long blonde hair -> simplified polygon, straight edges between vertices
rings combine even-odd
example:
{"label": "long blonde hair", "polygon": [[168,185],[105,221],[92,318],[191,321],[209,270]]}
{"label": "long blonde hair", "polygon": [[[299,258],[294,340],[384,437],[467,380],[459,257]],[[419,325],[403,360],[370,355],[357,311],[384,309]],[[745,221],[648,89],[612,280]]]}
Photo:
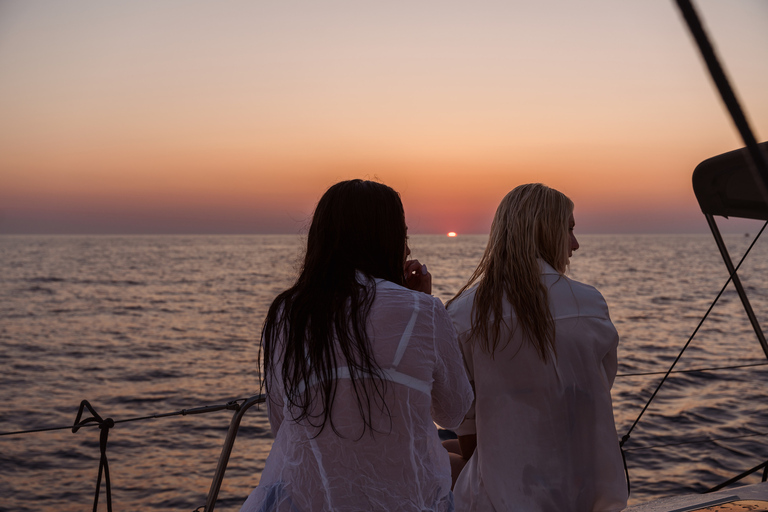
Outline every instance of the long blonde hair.
{"label": "long blonde hair", "polygon": [[562,274],[566,271],[568,264],[569,232],[569,219],[574,207],[573,202],[565,195],[544,185],[536,183],[517,186],[503,198],[495,214],[488,243],[482,258],[466,285],[450,300],[448,305],[476,282],[478,283],[472,311],[472,338],[478,340],[482,349],[493,355],[500,344],[500,333],[503,320],[503,298],[509,300],[517,318],[517,325],[508,326],[513,331],[519,327],[545,363],[548,361],[550,348],[555,355],[555,328],[548,302],[548,291],[541,281],[540,258]]}

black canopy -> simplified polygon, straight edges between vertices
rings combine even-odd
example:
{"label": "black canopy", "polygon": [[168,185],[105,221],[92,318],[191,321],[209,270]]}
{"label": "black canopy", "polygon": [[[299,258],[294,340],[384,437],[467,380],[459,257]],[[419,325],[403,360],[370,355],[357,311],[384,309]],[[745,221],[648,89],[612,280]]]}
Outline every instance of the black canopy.
{"label": "black canopy", "polygon": [[[759,187],[755,181],[754,174],[750,168],[752,162],[746,149],[739,149],[710,158],[704,161],[695,168],[693,175],[693,188],[701,209],[704,214],[764,220],[768,221],[768,203],[764,200]],[[761,151],[768,157],[768,142],[757,144]]]}

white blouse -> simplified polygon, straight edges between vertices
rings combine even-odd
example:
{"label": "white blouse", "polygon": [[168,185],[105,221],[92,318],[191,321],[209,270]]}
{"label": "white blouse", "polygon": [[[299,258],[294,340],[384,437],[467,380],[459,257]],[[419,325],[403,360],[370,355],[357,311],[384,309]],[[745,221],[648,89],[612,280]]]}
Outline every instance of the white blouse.
{"label": "white blouse", "polygon": [[[477,435],[477,448],[459,477],[454,489],[457,511],[580,512],[621,510],[626,506],[627,488],[614,420],[610,390],[616,374],[618,334],[610,319],[606,302],[595,288],[567,278],[542,261],[542,281],[549,290],[550,309],[555,322],[557,358],[544,364],[532,344],[523,339],[519,329],[502,331],[503,338],[493,358],[481,349],[471,334],[471,316],[476,287],[468,290],[447,308],[458,333],[459,341],[475,391],[476,401],[457,433]],[[504,314],[508,325],[516,325],[511,305],[505,301]]]}
{"label": "white blouse", "polygon": [[461,423],[474,397],[465,372],[454,329],[442,303],[430,295],[412,291],[387,281],[376,279],[375,294],[368,321],[368,332],[376,360],[385,373],[388,415],[371,399],[375,432],[365,431],[346,367],[337,368],[338,387],[331,417],[338,434],[328,424],[321,433],[305,421],[292,421],[292,411],[287,407],[280,374],[271,379],[268,410],[274,441],[258,486],[243,505],[241,512],[272,511],[369,511],[453,511],[449,458],[439,439],[435,422],[446,428],[455,428]]}

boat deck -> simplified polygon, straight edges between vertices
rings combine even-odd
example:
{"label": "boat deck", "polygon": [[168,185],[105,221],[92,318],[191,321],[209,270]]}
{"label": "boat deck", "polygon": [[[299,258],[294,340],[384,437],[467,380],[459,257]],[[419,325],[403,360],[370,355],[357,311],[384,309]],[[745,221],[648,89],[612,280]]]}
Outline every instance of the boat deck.
{"label": "boat deck", "polygon": [[[707,494],[693,494],[664,498],[626,508],[623,512],[691,512],[700,510],[713,511],[768,511],[768,481],[762,483],[724,490]],[[748,501],[752,503],[741,504],[741,501]]]}

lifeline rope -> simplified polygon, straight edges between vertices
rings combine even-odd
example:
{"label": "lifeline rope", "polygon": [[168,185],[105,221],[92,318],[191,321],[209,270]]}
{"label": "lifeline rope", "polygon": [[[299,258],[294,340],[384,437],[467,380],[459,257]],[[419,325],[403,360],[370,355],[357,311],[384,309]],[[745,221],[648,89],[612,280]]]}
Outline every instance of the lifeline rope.
{"label": "lifeline rope", "polygon": [[[92,422],[97,422],[101,430],[100,439],[100,462],[96,484],[93,512],[97,512],[102,476],[103,472],[105,482],[107,505],[108,512],[112,512],[111,491],[111,486],[109,474],[109,469],[106,451],[109,429],[115,426],[115,422],[111,418],[103,419],[87,401],[82,400],[76,418],[72,427],[72,433],[76,433],[82,426]],[[92,414],[92,417],[81,420],[82,415],[85,408]]]}
{"label": "lifeline rope", "polygon": [[[96,484],[93,508],[93,512],[97,512],[98,503],[103,475],[105,485],[107,506],[108,512],[112,512],[111,485],[108,461],[106,453],[109,432],[116,424],[151,419],[199,414],[224,410],[240,410],[240,402],[245,402],[249,399],[242,398],[233,400],[222,405],[205,406],[168,413],[164,413],[118,420],[110,418],[103,419],[85,399],[81,401],[73,426],[52,427],[1,433],[0,436],[16,435],[70,429],[75,434],[80,428],[90,426],[98,426],[101,431],[100,436],[100,461]],[[92,416],[81,420],[85,408]],[[259,396],[256,403],[264,403],[264,395]]]}
{"label": "lifeline rope", "polygon": [[[692,373],[713,371],[748,368],[763,366],[768,366],[768,362],[764,362],[760,363],[755,363],[739,365],[714,367],[680,370],[669,372],[674,374],[681,373]],[[663,375],[667,372],[659,371],[661,372],[649,372],[633,373],[617,374],[616,377],[633,377],[640,376]]]}
{"label": "lifeline rope", "polygon": [[[114,425],[124,423],[144,420],[149,419],[156,419],[177,416],[183,416],[196,414],[200,414],[222,410],[234,410],[240,407],[240,402],[244,402],[248,399],[243,398],[239,398],[222,405],[205,406],[188,409],[184,409],[176,412],[156,414],[119,420],[114,420]],[[23,434],[63,430],[74,428],[68,424],[67,426],[49,427],[19,431],[6,432],[0,433],[0,436],[18,435]],[[97,424],[83,424],[79,426],[97,426]]]}
{"label": "lifeline rope", "polygon": [[719,437],[690,441],[683,441],[675,443],[669,443],[665,444],[631,448],[626,449],[626,451],[640,451],[647,450],[670,447],[693,444],[701,444],[719,441],[725,441],[750,437],[767,436],[768,432],[754,432],[754,433],[725,437]]}

